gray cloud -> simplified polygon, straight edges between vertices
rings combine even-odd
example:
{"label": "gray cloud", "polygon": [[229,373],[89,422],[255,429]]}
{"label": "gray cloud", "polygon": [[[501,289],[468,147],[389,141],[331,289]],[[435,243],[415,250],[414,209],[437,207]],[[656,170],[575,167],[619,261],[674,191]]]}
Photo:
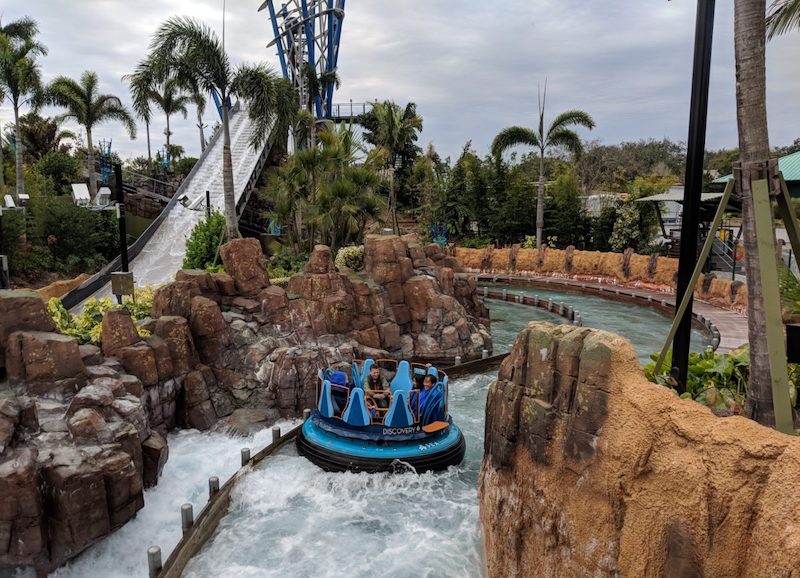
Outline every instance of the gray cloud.
{"label": "gray cloud", "polygon": [[[338,72],[344,84],[336,99],[344,102],[391,98],[399,102],[416,101],[426,123],[421,143],[433,142],[444,155],[456,155],[468,139],[483,153],[499,129],[512,124],[534,125],[538,84],[548,80],[548,115],[573,107],[590,111],[599,125],[588,137],[610,142],[652,137],[686,139],[695,11],[696,3],[688,0],[608,0],[601,3],[582,0],[495,1],[477,0],[349,0]],[[41,62],[47,80],[60,73],[77,78],[85,68],[99,72],[103,91],[116,93],[128,102],[127,87],[119,80],[144,56],[152,33],[162,19],[179,14],[193,15],[221,31],[221,0],[154,0],[136,3],[113,0],[74,1],[34,0],[4,11],[6,21],[27,13],[39,20],[50,55]],[[768,100],[771,142],[778,146],[800,137],[800,118],[795,109],[800,88],[800,36],[799,32],[772,42],[768,49]],[[736,145],[732,2],[718,2],[715,35],[708,137],[709,149]],[[274,49],[265,48],[272,35],[266,12],[256,13],[260,0],[229,0],[227,4],[226,44],[235,61],[263,60],[277,67]],[[107,124],[96,131],[96,139],[113,137],[115,149],[124,157],[145,154],[144,129],[136,141],[129,141],[119,125]],[[188,121],[174,120],[174,141],[185,146],[190,155],[199,152],[192,113]],[[163,144],[163,122],[157,118],[152,130],[155,149]],[[215,123],[216,110],[208,109],[205,122]],[[2,122],[11,120],[6,106],[0,110]]]}

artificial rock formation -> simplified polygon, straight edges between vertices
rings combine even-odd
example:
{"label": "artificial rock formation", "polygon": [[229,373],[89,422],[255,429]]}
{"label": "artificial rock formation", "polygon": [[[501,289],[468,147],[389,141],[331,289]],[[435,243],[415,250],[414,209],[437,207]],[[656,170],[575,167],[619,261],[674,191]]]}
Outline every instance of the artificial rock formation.
{"label": "artificial rock formation", "polygon": [[800,441],[741,417],[717,418],[707,408],[689,400],[680,400],[667,389],[645,381],[632,347],[620,337],[603,331],[533,322],[519,335],[488,394],[485,450],[478,488],[490,576],[586,577],[795,577],[800,576],[800,542],[797,538],[800,500],[795,484],[800,477]]}
{"label": "artificial rock formation", "polygon": [[[629,248],[623,253],[591,251],[580,251],[571,246],[563,250],[546,248],[542,260],[537,249],[522,249],[518,244],[508,248],[490,248],[480,249],[456,248],[456,256],[466,271],[474,273],[507,274],[530,276],[547,276],[606,282],[612,284],[651,288],[668,292],[673,292],[677,279],[678,259],[655,255],[637,255]],[[744,312],[747,306],[747,286],[741,282],[718,278],[713,273],[702,276],[695,289],[694,298],[722,308]]]}

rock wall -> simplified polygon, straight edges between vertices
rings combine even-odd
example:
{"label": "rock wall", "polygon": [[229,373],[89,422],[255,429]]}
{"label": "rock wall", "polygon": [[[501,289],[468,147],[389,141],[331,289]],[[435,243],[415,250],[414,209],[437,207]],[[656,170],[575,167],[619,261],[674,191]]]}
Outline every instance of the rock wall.
{"label": "rock wall", "polygon": [[478,484],[490,576],[585,577],[800,577],[800,495],[796,487],[800,474],[800,440],[763,427],[742,417],[717,418],[702,405],[675,397],[668,389],[646,382],[632,347],[624,339],[603,331],[533,322],[519,335],[488,394],[485,453]]}
{"label": "rock wall", "polygon": [[[645,256],[636,254],[630,249],[623,253],[607,253],[592,251],[580,251],[570,247],[564,250],[546,248],[544,252],[544,259],[540,262],[538,249],[523,249],[516,245],[510,248],[498,249],[491,248],[483,249],[456,248],[456,257],[466,271],[474,273],[487,273],[565,277],[587,280],[600,280],[615,284],[648,287],[672,292],[676,284],[678,265],[677,259],[655,255]],[[718,278],[713,274],[701,276],[695,290],[695,298],[723,308],[745,312],[747,305],[747,286],[741,282]]]}

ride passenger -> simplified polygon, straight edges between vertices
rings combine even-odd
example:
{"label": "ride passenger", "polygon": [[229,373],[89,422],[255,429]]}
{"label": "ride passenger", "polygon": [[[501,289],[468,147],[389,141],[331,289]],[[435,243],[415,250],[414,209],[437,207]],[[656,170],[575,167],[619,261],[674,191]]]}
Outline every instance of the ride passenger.
{"label": "ride passenger", "polygon": [[368,400],[372,400],[377,408],[384,409],[388,409],[390,404],[389,395],[389,386],[387,381],[381,374],[380,370],[377,366],[373,365],[367,378],[364,384],[364,389]]}
{"label": "ride passenger", "polygon": [[416,373],[421,370],[414,368],[413,383],[413,390],[423,390],[423,385],[424,379],[427,372],[432,366],[430,363],[425,363],[425,373]]}
{"label": "ride passenger", "polygon": [[434,388],[436,384],[436,378],[432,375],[426,374],[423,381],[423,388],[418,391],[412,391],[411,400],[411,406],[412,412],[416,412],[416,417],[418,421],[423,421],[423,417],[427,414],[427,418],[422,425],[442,419],[441,412],[439,411],[430,412],[426,411],[426,405],[437,401]]}

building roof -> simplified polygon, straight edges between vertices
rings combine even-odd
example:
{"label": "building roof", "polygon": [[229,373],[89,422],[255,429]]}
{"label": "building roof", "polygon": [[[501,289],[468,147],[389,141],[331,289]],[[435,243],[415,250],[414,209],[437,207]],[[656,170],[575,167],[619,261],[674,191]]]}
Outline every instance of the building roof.
{"label": "building roof", "polygon": [[[788,182],[796,181],[800,182],[800,151],[784,156],[778,159],[778,166],[783,175],[785,181]],[[715,183],[724,184],[733,178],[731,174],[718,178],[713,181]]]}
{"label": "building roof", "polygon": [[[683,202],[684,198],[684,192],[680,191],[672,191],[641,198],[635,200],[638,202],[667,202],[665,201]],[[721,193],[703,193],[701,196],[701,201],[704,202],[718,199],[724,195]]]}

